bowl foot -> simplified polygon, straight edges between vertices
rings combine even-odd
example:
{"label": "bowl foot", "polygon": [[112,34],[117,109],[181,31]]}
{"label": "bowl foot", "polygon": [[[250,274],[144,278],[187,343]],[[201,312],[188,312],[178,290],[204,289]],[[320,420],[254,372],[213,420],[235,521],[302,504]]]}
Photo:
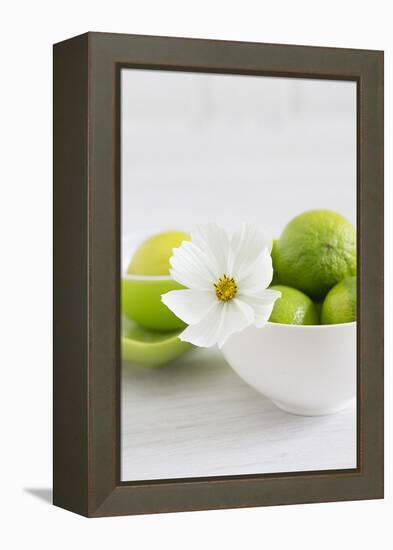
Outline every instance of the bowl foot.
{"label": "bowl foot", "polygon": [[353,398],[337,407],[325,408],[317,408],[299,407],[284,403],[280,401],[273,400],[273,402],[277,407],[286,412],[291,414],[303,416],[322,416],[336,413],[354,404],[355,402],[355,398]]}

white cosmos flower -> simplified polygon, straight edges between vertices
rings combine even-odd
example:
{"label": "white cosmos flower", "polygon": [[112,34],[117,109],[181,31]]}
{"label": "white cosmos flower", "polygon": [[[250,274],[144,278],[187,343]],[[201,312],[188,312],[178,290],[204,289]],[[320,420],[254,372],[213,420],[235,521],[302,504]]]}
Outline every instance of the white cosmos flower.
{"label": "white cosmos flower", "polygon": [[200,347],[210,347],[217,344],[220,349],[231,335],[242,330],[251,325],[263,327],[270,317],[275,300],[281,296],[280,292],[267,288],[273,277],[272,261],[270,256],[271,242],[254,225],[244,224],[230,238],[225,229],[214,223],[198,227],[191,235],[191,241],[184,241],[179,248],[174,249],[170,262],[171,268],[170,272],[173,279],[188,288],[180,290],[174,290],[162,295],[162,301],[174,314],[189,325],[180,335],[180,339]]}

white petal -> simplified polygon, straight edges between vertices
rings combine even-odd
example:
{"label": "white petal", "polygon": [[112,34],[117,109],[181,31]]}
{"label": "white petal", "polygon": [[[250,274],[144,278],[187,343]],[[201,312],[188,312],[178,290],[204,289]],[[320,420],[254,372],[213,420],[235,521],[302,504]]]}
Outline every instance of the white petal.
{"label": "white petal", "polygon": [[171,268],[170,273],[175,280],[181,284],[189,288],[193,288],[201,290],[211,290],[216,279],[215,275],[209,266],[209,261],[208,256],[193,243],[186,241],[179,247],[173,250],[173,254],[170,259]]}
{"label": "white petal", "polygon": [[179,336],[180,340],[188,342],[200,347],[212,347],[217,341],[217,334],[220,327],[223,304],[217,300],[209,310],[206,316],[196,324],[188,326]]}
{"label": "white petal", "polygon": [[273,269],[271,256],[267,249],[265,248],[256,260],[248,266],[244,266],[240,275],[237,280],[239,289],[239,291],[243,293],[254,294],[268,287],[273,277]]}
{"label": "white petal", "polygon": [[186,290],[175,290],[167,292],[160,297],[162,301],[176,316],[188,324],[193,324],[197,323],[205,316],[206,316],[210,309],[217,301],[216,297],[213,291],[203,291],[184,289]]}
{"label": "white petal", "polygon": [[211,223],[202,226],[198,226],[195,230],[191,232],[191,238],[193,243],[197,246],[208,256],[210,265],[214,272],[215,278],[216,280],[224,274],[228,274],[230,249],[230,241],[227,233],[224,228],[215,223]]}
{"label": "white petal", "polygon": [[239,332],[252,324],[255,320],[254,310],[246,303],[238,299],[234,299],[224,304],[224,305],[220,327],[217,339],[218,347],[221,349],[230,336],[237,332]]}
{"label": "white petal", "polygon": [[252,308],[248,305],[240,300],[235,299],[226,303],[216,302],[205,317],[197,324],[188,326],[179,337],[182,341],[186,341],[200,347],[210,347],[216,344],[221,348],[229,337],[233,334],[242,330],[254,322],[254,313]]}
{"label": "white petal", "polygon": [[248,304],[253,309],[255,317],[254,324],[257,327],[263,327],[269,319],[275,303],[276,299],[281,298],[281,292],[273,289],[265,289],[254,295],[239,295],[239,300],[241,300]]}
{"label": "white petal", "polygon": [[234,278],[239,277],[244,269],[251,264],[255,262],[265,248],[270,252],[272,247],[272,240],[270,239],[260,231],[258,227],[252,224],[243,223],[240,229],[234,233],[231,240],[232,266],[231,274]]}

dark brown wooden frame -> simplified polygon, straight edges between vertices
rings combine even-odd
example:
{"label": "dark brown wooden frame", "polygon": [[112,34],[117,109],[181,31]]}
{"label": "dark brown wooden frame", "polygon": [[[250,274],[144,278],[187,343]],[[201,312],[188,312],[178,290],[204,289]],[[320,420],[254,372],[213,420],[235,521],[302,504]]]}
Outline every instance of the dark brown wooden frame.
{"label": "dark brown wooden frame", "polygon": [[[383,498],[383,52],[374,51],[97,33],[88,33],[54,45],[54,422],[54,504],[89,517],[117,515],[379,498]],[[126,483],[120,482],[119,408],[120,400],[119,276],[120,272],[119,77],[122,67],[329,79],[354,80],[357,84],[358,111],[357,186],[358,216],[358,466],[352,470],[237,476]]]}

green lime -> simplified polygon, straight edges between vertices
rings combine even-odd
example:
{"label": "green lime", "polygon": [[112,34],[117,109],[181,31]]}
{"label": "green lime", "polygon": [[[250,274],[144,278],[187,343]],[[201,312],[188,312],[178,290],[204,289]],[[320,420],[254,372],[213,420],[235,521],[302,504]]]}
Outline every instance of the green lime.
{"label": "green lime", "polygon": [[339,214],[328,210],[314,210],[305,212],[292,220],[285,228],[280,238],[276,244],[275,257],[275,262],[281,283],[301,290],[313,298],[321,300],[333,286],[346,277],[356,274],[356,234],[354,226],[345,218]]}
{"label": "green lime", "polygon": [[175,281],[169,276],[165,277],[128,276],[121,278],[121,306],[123,314],[130,320],[134,321],[139,325],[148,330],[153,331],[171,331],[185,328],[185,323],[176,316],[161,300],[161,295],[173,290],[177,290],[185,288]]}
{"label": "green lime", "polygon": [[319,324],[319,318],[316,306],[311,299],[302,292],[296,289],[282,285],[274,285],[270,287],[281,292],[281,296],[275,303],[269,321],[271,322],[284,324],[311,325]]}
{"label": "green lime", "polygon": [[131,261],[128,268],[128,273],[135,275],[165,275],[169,274],[170,267],[169,260],[173,253],[173,249],[179,247],[183,241],[190,240],[190,234],[180,231],[167,231],[153,236],[148,239],[138,248]]}
{"label": "green lime", "polygon": [[352,322],[356,320],[356,306],[357,298],[356,277],[348,277],[333,287],[328,293],[323,303],[322,307],[321,320],[322,324],[336,324]]}

